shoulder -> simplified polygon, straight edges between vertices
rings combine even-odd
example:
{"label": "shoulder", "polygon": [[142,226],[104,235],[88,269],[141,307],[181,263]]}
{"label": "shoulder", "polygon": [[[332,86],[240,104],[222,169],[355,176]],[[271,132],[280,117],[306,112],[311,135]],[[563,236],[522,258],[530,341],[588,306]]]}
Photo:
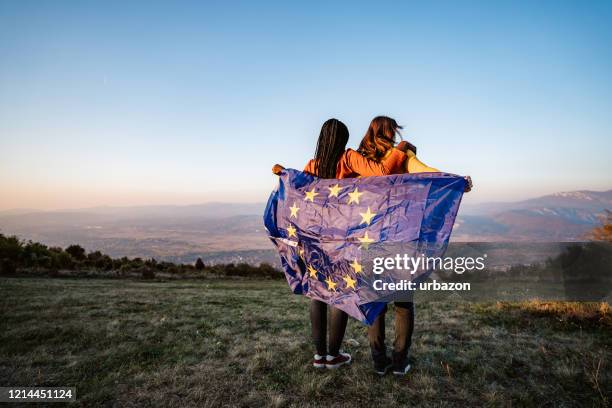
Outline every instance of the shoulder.
{"label": "shoulder", "polygon": [[359,158],[363,157],[360,153],[350,148],[346,149],[342,157],[344,159],[350,160],[354,158]]}
{"label": "shoulder", "polygon": [[314,173],[314,159],[310,159],[312,160],[309,160],[305,167],[303,171],[305,172]]}

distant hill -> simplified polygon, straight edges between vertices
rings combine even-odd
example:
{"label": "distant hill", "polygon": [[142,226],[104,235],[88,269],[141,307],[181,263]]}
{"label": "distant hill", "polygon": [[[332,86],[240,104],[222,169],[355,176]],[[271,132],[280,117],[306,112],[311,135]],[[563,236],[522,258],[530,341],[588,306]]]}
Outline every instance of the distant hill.
{"label": "distant hill", "polygon": [[137,219],[155,217],[201,217],[215,218],[239,215],[259,215],[263,213],[265,203],[234,203],[212,202],[195,205],[163,205],[141,206],[103,206],[78,209],[47,211],[32,209],[17,209],[0,211],[0,218],[7,216],[15,216],[38,217],[38,219],[60,219],[64,217],[75,217],[83,219],[89,217],[124,218]]}
{"label": "distant hill", "polygon": [[454,240],[465,241],[571,241],[584,239],[586,233],[602,222],[606,209],[612,209],[612,190],[601,192],[587,191],[563,192],[522,201],[511,203],[493,203],[468,206],[462,208],[453,236]]}
{"label": "distant hill", "polygon": [[[272,248],[261,221],[265,203],[208,203],[200,205],[174,206],[103,207],[56,211],[19,210],[0,212],[0,233],[15,234],[23,238],[64,247],[76,242],[89,250],[100,250],[112,256],[147,257],[188,262],[199,255],[208,254],[210,259],[228,262],[270,260]],[[466,205],[461,208],[452,239],[457,242],[534,242],[583,241],[585,233],[600,223],[606,209],[612,209],[612,190],[602,192],[590,191],[564,192],[517,202]]]}

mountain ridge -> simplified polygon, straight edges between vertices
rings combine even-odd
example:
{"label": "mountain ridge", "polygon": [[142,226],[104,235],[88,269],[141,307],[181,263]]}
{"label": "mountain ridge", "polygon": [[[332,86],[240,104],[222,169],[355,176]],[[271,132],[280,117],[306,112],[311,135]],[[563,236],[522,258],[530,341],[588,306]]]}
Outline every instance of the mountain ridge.
{"label": "mountain ridge", "polygon": [[[9,234],[55,246],[65,246],[77,243],[89,250],[100,250],[112,256],[174,258],[195,254],[268,250],[270,246],[262,221],[265,203],[233,203],[212,202],[203,204],[185,205],[128,206],[120,207],[105,206],[63,210],[26,212],[13,210],[0,213],[0,233]],[[579,190],[572,192],[563,192],[515,202],[474,204],[461,207],[451,239],[456,242],[560,242],[585,240],[587,233],[601,222],[607,210],[612,209],[612,190],[600,191]]]}

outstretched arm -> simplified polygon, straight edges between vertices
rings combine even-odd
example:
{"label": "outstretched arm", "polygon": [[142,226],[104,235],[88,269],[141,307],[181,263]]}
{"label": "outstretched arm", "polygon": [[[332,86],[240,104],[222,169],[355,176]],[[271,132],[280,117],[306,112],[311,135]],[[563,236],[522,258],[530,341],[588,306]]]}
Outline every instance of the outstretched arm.
{"label": "outstretched arm", "polygon": [[[435,172],[441,172],[438,169],[428,166],[419,160],[414,152],[408,151],[406,153],[408,157],[405,163],[405,169],[407,173],[412,173]],[[472,181],[470,176],[465,176],[466,183],[465,192],[470,192],[473,186]]]}
{"label": "outstretched arm", "polygon": [[422,162],[417,158],[416,154],[411,151],[407,151],[406,154],[408,156],[405,165],[405,169],[407,173],[413,173],[434,172],[440,172],[440,170],[429,166]]}
{"label": "outstretched arm", "polygon": [[404,141],[398,144],[395,148],[391,149],[385,157],[379,162],[366,158],[359,153],[350,149],[347,152],[346,158],[348,167],[357,174],[364,177],[390,175],[396,173],[398,169],[401,169],[406,159],[406,155],[405,154],[411,145]]}

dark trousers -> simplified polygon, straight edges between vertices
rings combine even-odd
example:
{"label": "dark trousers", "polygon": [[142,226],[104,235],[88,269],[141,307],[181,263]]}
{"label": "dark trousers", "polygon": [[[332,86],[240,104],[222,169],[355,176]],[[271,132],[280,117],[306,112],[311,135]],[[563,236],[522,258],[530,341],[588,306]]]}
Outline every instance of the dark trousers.
{"label": "dark trousers", "polygon": [[327,323],[327,304],[317,300],[311,300],[310,307],[310,317],[311,321],[312,337],[318,355],[324,356],[328,354],[335,357],[339,354],[340,349],[347,325],[348,316],[345,312],[330,306],[329,342],[329,351],[327,345],[327,334],[328,330]]}
{"label": "dark trousers", "polygon": [[[414,302],[394,302],[395,314],[395,330],[394,349],[392,359],[394,365],[401,366],[405,364],[410,347],[414,328]],[[386,355],[385,336],[385,316],[388,309],[386,305],[382,313],[376,318],[372,326],[368,327],[368,335],[372,356],[375,363],[384,363],[387,359]]]}

